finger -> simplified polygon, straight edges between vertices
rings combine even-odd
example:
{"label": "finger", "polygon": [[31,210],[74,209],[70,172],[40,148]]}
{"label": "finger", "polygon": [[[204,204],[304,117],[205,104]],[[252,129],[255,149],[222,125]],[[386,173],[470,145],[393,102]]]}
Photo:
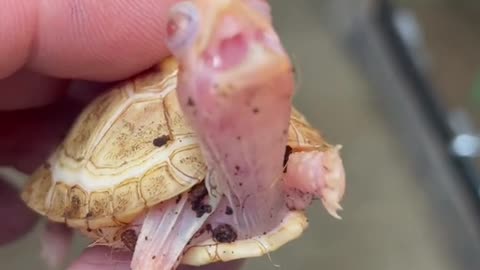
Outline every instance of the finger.
{"label": "finger", "polygon": [[[130,270],[130,264],[132,256],[131,252],[123,252],[113,251],[106,247],[101,247],[99,246],[86,249],[78,259],[74,261],[72,265],[67,270],[89,270],[93,269],[100,270]],[[235,261],[224,263],[218,263],[201,267],[181,266],[177,269],[180,270],[238,270],[243,264],[244,260]]]}
{"label": "finger", "polygon": [[165,36],[165,22],[168,9],[175,0],[139,0],[135,1],[121,0],[86,0],[82,1],[70,0],[32,1],[28,0],[6,0],[5,8],[0,9],[0,45],[0,59],[9,59],[0,63],[0,78],[10,75],[21,66],[26,64],[31,68],[51,76],[56,76],[64,78],[76,78],[107,81],[122,79],[149,67],[166,56],[168,52],[163,41]]}
{"label": "finger", "polygon": [[35,35],[35,31],[37,16],[37,6],[34,1],[20,0],[3,0],[0,10],[0,79],[9,76],[22,67],[29,57]]}
{"label": "finger", "polygon": [[3,217],[0,226],[0,245],[16,240],[30,231],[37,221],[37,215],[27,208],[20,198],[18,190],[8,183],[0,179],[0,216]]}
{"label": "finger", "polygon": [[100,270],[130,270],[131,252],[125,252],[113,251],[106,247],[100,246],[96,246],[98,247],[87,248],[71,265],[67,270],[93,270],[91,269]]}

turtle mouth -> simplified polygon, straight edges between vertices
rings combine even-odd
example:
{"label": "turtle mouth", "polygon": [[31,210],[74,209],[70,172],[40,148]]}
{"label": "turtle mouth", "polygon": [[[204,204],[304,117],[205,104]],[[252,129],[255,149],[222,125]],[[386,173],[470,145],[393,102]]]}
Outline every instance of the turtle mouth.
{"label": "turtle mouth", "polygon": [[220,40],[216,46],[207,50],[203,52],[202,56],[205,66],[215,70],[222,71],[226,71],[234,68],[239,67],[247,60],[247,57],[251,49],[248,39],[247,34],[239,32],[233,35]]}
{"label": "turtle mouth", "polygon": [[228,14],[224,13],[217,18],[217,26],[209,36],[208,41],[203,48],[199,51],[200,59],[204,67],[209,70],[214,72],[216,79],[220,84],[224,81],[242,81],[257,84],[272,77],[281,72],[283,72],[290,67],[289,57],[284,49],[278,36],[272,28],[256,18],[251,18],[233,11]]}

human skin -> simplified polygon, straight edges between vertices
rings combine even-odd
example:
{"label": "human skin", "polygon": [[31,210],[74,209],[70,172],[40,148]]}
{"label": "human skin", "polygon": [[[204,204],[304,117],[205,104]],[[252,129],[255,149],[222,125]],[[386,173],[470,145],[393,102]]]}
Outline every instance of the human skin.
{"label": "human skin", "polygon": [[[101,1],[93,0],[56,0],[42,1],[20,0],[3,0],[0,4],[0,121],[0,166],[12,166],[26,173],[32,172],[47,156],[52,149],[58,144],[75,117],[92,97],[90,89],[99,87],[95,84],[89,84],[82,89],[85,93],[84,98],[76,101],[66,101],[67,89],[72,82],[83,80],[105,83],[121,80],[140,72],[158,62],[169,54],[164,43],[166,15],[170,6],[177,1],[173,0],[142,0],[130,1],[108,0]],[[0,216],[13,217],[0,224],[0,245],[7,244],[18,239],[30,231],[39,218],[22,203],[15,188],[0,179]],[[102,270],[117,269],[129,269],[129,254],[113,254],[106,247],[88,248],[68,269],[73,270],[97,269]],[[215,265],[197,269],[238,269],[242,262],[235,262],[231,264]]]}

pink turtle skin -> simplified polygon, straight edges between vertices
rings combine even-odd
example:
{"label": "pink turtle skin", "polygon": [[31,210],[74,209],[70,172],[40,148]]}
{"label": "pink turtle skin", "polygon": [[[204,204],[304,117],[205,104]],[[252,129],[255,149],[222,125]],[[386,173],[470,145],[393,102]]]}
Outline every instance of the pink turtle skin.
{"label": "pink turtle skin", "polygon": [[[201,149],[210,170],[205,181],[209,194],[204,203],[211,205],[213,217],[209,212],[198,218],[189,203],[170,203],[170,207],[163,205],[147,214],[140,232],[132,263],[132,269],[170,269],[176,266],[184,250],[191,240],[192,245],[203,237],[192,238],[211,216],[208,222],[214,228],[220,223],[232,224],[239,240],[260,235],[278,226],[289,209],[285,203],[282,180],[283,160],[291,110],[291,101],[294,90],[294,80],[289,59],[282,47],[263,6],[238,0],[232,1],[199,0],[179,3],[173,7],[168,24],[169,46],[180,65],[178,85],[178,97],[185,115],[198,135]],[[228,206],[234,214],[225,214]],[[145,237],[152,241],[144,241]]]}

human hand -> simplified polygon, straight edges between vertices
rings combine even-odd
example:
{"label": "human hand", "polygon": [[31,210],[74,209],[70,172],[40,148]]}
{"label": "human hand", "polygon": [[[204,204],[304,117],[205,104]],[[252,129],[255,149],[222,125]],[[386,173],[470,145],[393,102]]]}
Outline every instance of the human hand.
{"label": "human hand", "polygon": [[[149,67],[163,59],[168,53],[163,41],[166,15],[169,7],[175,0],[100,1],[94,0],[75,1],[71,0],[64,1],[56,0],[31,3],[26,0],[7,0],[2,2],[0,13],[0,121],[0,166],[12,166],[24,172],[29,173],[45,160],[50,152],[60,141],[82,108],[93,96],[90,91],[93,87],[85,87],[82,99],[76,100],[65,98],[68,94],[67,89],[71,83],[80,80],[86,80],[105,83],[124,79]],[[0,224],[0,245],[13,241],[27,233],[37,220],[37,216],[22,203],[14,187],[0,180],[0,216],[11,217]],[[116,254],[104,247],[88,248],[68,269],[75,270],[100,269],[129,269],[129,254]],[[209,266],[208,269],[237,269],[242,262]]]}

